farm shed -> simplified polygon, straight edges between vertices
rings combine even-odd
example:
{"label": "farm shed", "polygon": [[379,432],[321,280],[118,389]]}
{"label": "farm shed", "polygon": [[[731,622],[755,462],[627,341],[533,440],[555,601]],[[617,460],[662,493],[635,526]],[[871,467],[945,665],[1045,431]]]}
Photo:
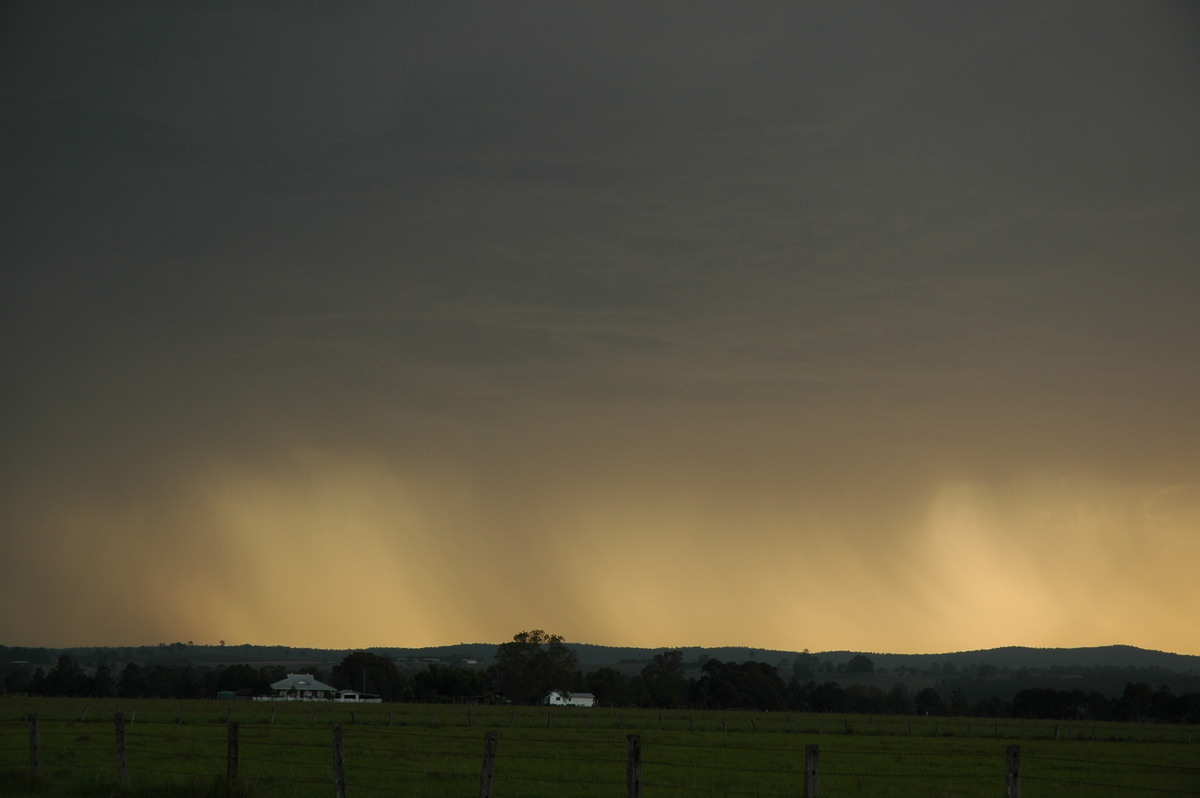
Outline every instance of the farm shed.
{"label": "farm shed", "polygon": [[353,690],[346,689],[338,691],[335,701],[346,703],[381,703],[382,699],[378,695],[365,693]]}
{"label": "farm shed", "polygon": [[575,706],[590,707],[594,706],[595,700],[593,693],[579,692],[575,693],[555,690],[549,693],[544,700],[545,705],[558,706]]}

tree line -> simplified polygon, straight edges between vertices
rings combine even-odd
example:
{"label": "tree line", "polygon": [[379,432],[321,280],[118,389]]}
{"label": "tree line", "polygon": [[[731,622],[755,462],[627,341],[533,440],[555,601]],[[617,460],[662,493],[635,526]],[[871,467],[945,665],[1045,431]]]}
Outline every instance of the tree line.
{"label": "tree line", "polygon": [[[305,671],[336,688],[360,690],[390,701],[437,703],[478,702],[540,704],[551,690],[592,693],[599,706],[816,712],[1200,723],[1200,693],[1175,693],[1165,685],[1155,688],[1144,682],[1126,682],[1121,692],[1032,686],[1018,690],[1010,698],[984,693],[978,673],[966,681],[946,681],[912,692],[899,680],[887,690],[871,684],[816,680],[820,671],[802,656],[790,669],[757,661],[684,663],[682,651],[668,650],[655,655],[632,675],[610,666],[583,673],[576,654],[559,635],[525,630],[497,648],[495,663],[485,669],[438,663],[402,670],[393,659],[370,651],[355,651],[324,673],[319,670]],[[211,698],[222,692],[248,697],[271,694],[270,684],[286,676],[283,666],[159,664],[143,665],[130,662],[117,672],[104,664],[87,673],[66,653],[48,673],[39,668],[31,673],[10,670],[4,681],[6,691],[48,696],[152,698]],[[874,665],[867,655],[856,655],[836,671],[848,677],[874,673]]]}

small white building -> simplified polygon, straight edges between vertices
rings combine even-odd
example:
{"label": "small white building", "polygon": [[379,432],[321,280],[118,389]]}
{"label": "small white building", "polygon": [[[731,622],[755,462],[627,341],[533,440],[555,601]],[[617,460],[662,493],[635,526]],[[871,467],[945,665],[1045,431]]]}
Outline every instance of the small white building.
{"label": "small white building", "polygon": [[380,696],[347,689],[338,691],[335,701],[345,703],[381,703],[382,700]]}
{"label": "small white building", "polygon": [[593,707],[595,703],[595,698],[593,694],[584,692],[568,692],[555,690],[549,693],[545,698],[544,703],[551,706],[570,706]]}

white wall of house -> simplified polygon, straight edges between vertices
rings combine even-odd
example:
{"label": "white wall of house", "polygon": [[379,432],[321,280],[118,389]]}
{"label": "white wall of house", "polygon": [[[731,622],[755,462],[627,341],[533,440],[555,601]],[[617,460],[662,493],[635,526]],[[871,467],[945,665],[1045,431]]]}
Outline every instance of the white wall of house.
{"label": "white wall of house", "polygon": [[593,694],[589,693],[573,693],[558,691],[553,691],[546,696],[544,704],[554,706],[575,706],[590,707],[594,706],[595,700]]}

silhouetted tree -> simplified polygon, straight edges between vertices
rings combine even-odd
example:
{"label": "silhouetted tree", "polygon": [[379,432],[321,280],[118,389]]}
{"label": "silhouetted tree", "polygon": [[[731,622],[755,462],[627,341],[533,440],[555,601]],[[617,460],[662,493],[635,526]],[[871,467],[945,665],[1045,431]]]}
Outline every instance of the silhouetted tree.
{"label": "silhouetted tree", "polygon": [[1013,716],[1024,718],[1061,719],[1071,720],[1087,717],[1089,705],[1088,696],[1080,689],[1070,691],[1039,687],[1018,691],[1013,697]]}
{"label": "silhouetted tree", "polygon": [[462,667],[432,664],[412,677],[412,687],[415,700],[423,702],[442,702],[455,703],[472,696],[482,696],[487,690],[487,680],[485,675],[478,671]]}
{"label": "silhouetted tree", "polygon": [[795,711],[811,711],[811,705],[810,700],[812,691],[815,687],[815,683],[810,680],[802,684],[799,679],[794,677],[788,681],[785,699],[785,705],[787,709]]}
{"label": "silhouetted tree", "polygon": [[751,661],[740,663],[729,662],[723,663],[713,658],[704,664],[700,680],[693,686],[692,699],[696,705],[708,708],[751,708],[763,710],[782,710],[786,704],[786,686],[776,670],[766,663]]}
{"label": "silhouetted tree", "polygon": [[813,679],[820,665],[820,659],[806,650],[798,655],[792,667],[793,676],[801,682],[805,682]]}
{"label": "silhouetted tree", "polygon": [[24,692],[29,692],[29,687],[33,672],[28,662],[18,662],[9,666],[4,678],[4,687],[7,692],[17,693]]}
{"label": "silhouetted tree", "polygon": [[46,675],[42,688],[41,695],[54,696],[65,696],[78,697],[91,695],[92,685],[91,681],[78,666],[74,659],[63,653],[59,658],[55,667]]}
{"label": "silhouetted tree", "polygon": [[944,702],[939,693],[934,688],[928,687],[918,692],[914,699],[914,708],[918,715],[941,715],[944,711]]}
{"label": "silhouetted tree", "polygon": [[887,711],[891,714],[911,714],[913,711],[913,706],[908,689],[903,682],[898,682],[893,685],[888,694],[887,701]]}
{"label": "silhouetted tree", "polygon": [[970,713],[977,717],[1006,717],[1012,715],[1012,707],[998,696],[994,694],[993,695],[974,704]]}
{"label": "silhouetted tree", "polygon": [[948,709],[951,715],[958,716],[970,715],[970,706],[963,688],[954,688],[951,693],[951,698]]}
{"label": "silhouetted tree", "polygon": [[96,670],[92,678],[92,688],[91,695],[98,697],[111,697],[116,694],[117,684],[109,665],[101,665]]}
{"label": "silhouetted tree", "polygon": [[119,697],[128,698],[144,697],[147,693],[147,687],[144,670],[141,666],[130,661],[124,667],[119,677],[117,688]]}
{"label": "silhouetted tree", "polygon": [[849,712],[868,714],[885,714],[888,710],[889,703],[887,694],[877,687],[869,685],[855,684],[845,688],[845,710]]}
{"label": "silhouetted tree", "polygon": [[631,702],[629,679],[623,674],[611,667],[604,667],[588,674],[586,680],[587,690],[593,694],[598,706],[615,707],[626,706]]}
{"label": "silhouetted tree", "polygon": [[263,675],[261,671],[248,664],[235,664],[222,669],[217,676],[216,683],[216,691],[227,691],[244,695],[264,695],[270,692],[270,682]]}
{"label": "silhouetted tree", "polygon": [[1116,707],[1117,719],[1127,721],[1144,721],[1151,718],[1153,705],[1154,691],[1148,684],[1140,683],[1127,683],[1121,697],[1118,701]]}
{"label": "silhouetted tree", "polygon": [[849,660],[846,664],[845,673],[852,674],[860,674],[873,673],[875,669],[873,661],[867,655],[859,654]]}
{"label": "silhouetted tree", "polygon": [[578,658],[574,651],[567,647],[562,636],[538,630],[517,633],[511,642],[498,645],[495,663],[489,668],[488,675],[494,688],[515,703],[528,704],[541,702],[549,692],[556,690],[569,691],[575,680],[578,669]]}
{"label": "silhouetted tree", "polygon": [[654,656],[651,662],[642,669],[641,675],[649,705],[658,708],[677,708],[683,705],[686,695],[686,685],[681,650],[663,652]]}
{"label": "silhouetted tree", "polygon": [[810,701],[813,712],[844,712],[846,708],[845,690],[837,682],[828,682],[816,686],[811,695]]}
{"label": "silhouetted tree", "polygon": [[351,689],[379,695],[384,701],[397,701],[403,698],[405,687],[405,680],[391,659],[369,651],[357,651],[348,655],[330,671],[330,685],[342,689]]}

